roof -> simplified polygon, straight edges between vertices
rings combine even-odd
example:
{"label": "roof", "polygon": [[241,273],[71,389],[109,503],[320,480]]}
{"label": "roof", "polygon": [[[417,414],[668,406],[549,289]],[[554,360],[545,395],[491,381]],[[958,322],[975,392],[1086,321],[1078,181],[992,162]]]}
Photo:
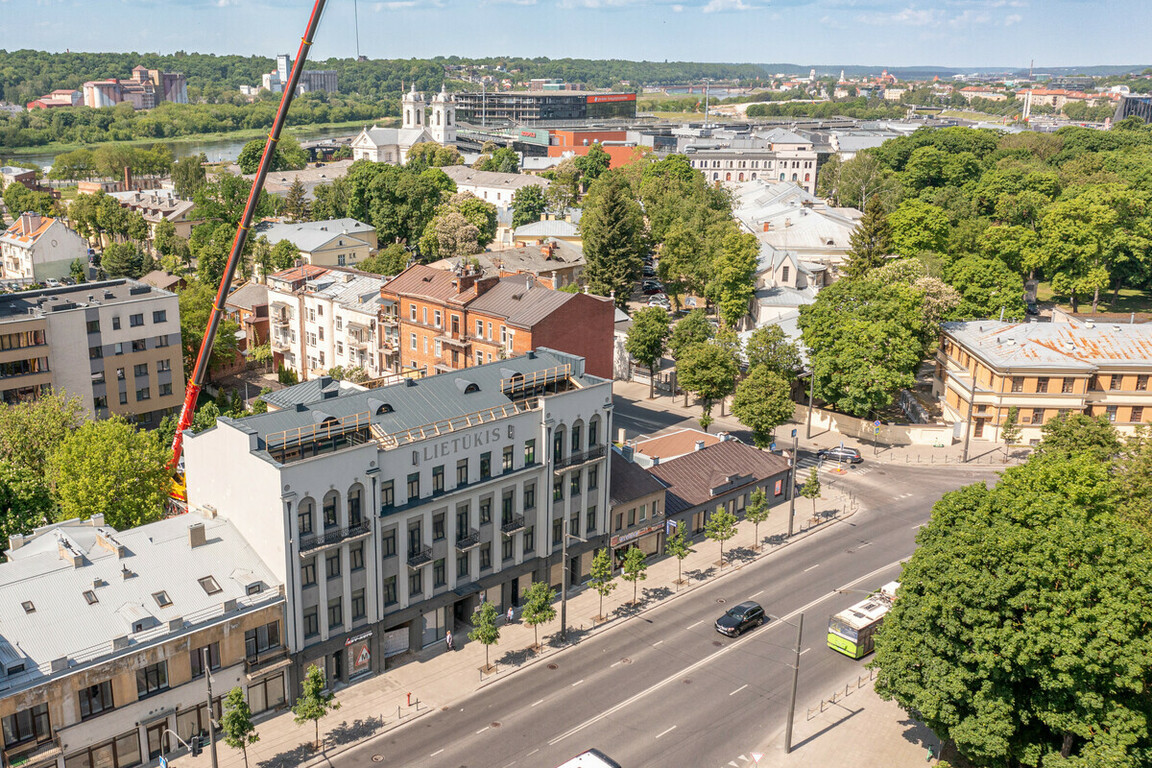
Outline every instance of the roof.
{"label": "roof", "polygon": [[507,325],[530,329],[576,296],[540,285],[530,274],[503,277],[499,282],[468,304],[469,311],[505,318]]}
{"label": "roof", "polygon": [[553,219],[529,223],[516,228],[513,235],[517,239],[524,239],[554,237],[579,237],[579,231],[577,225],[565,220],[557,220]]}
{"label": "roof", "polygon": [[84,309],[90,306],[103,306],[140,301],[151,301],[160,298],[176,298],[174,293],[125,278],[62,287],[24,291],[0,295],[0,320],[25,319],[50,313]]}
{"label": "roof", "polygon": [[733,440],[727,440],[650,468],[649,472],[668,486],[666,501],[666,514],[673,515],[706,504],[716,497],[728,492],[788,471],[788,462],[782,457]]}
{"label": "roof", "polygon": [[665,491],[665,485],[642,467],[624,458],[614,447],[611,456],[609,501],[611,506],[623,505],[654,493]]}
{"label": "roof", "polygon": [[0,241],[22,246],[27,246],[34,243],[56,222],[56,218],[40,216],[34,213],[30,221],[31,226],[25,228],[25,217],[17,216],[13,224],[0,235]]}
{"label": "roof", "polygon": [[292,282],[313,279],[328,272],[327,268],[316,265],[304,264],[300,266],[287,269],[271,274],[269,278],[280,280],[286,282]]}
{"label": "roof", "polygon": [[313,222],[300,222],[289,224],[262,222],[252,229],[255,237],[263,236],[273,245],[282,240],[287,240],[294,244],[300,251],[310,252],[326,245],[336,238],[349,238],[363,245],[371,244],[356,236],[374,232],[374,227],[351,218],[344,218]]}
{"label": "roof", "polygon": [[422,264],[413,264],[387,282],[385,289],[387,293],[398,296],[414,296],[444,302],[458,295],[458,278],[454,273]]}
{"label": "roof", "polygon": [[514,190],[527,186],[539,186],[545,189],[551,182],[545,178],[517,173],[507,173],[476,170],[464,165],[453,165],[439,168],[459,186],[463,185]]}
{"label": "roof", "polygon": [[431,136],[423,129],[382,128],[374,126],[370,128],[366,128],[355,138],[354,143],[362,136],[366,136],[375,147],[399,145],[411,145],[417,143],[422,139],[431,140]]}
{"label": "roof", "polygon": [[563,240],[551,240],[547,243],[550,248],[550,255],[544,255],[542,245],[528,245],[480,254],[476,257],[486,271],[529,272],[537,275],[561,269],[582,266],[586,264],[581,245]]}
{"label": "roof", "polygon": [[[280,599],[277,579],[228,520],[182,515],[120,532],[104,525],[101,516],[85,521],[73,520],[40,528],[24,543],[9,550],[9,562],[0,565],[0,656],[13,654],[25,660],[26,672],[18,676],[0,676],[0,687],[29,685],[52,673],[53,661],[67,659],[63,671],[109,656],[114,640],[127,639],[124,654],[191,627],[223,618],[226,602],[235,600],[244,607]],[[206,543],[195,547],[190,544],[189,526],[203,523]],[[198,580],[210,576],[218,589],[211,594]],[[248,595],[249,585],[260,583],[260,593]],[[166,601],[154,596],[163,591]],[[178,629],[169,629],[174,620]]]}
{"label": "roof", "polygon": [[1152,324],[1079,323],[1015,323],[995,321],[946,322],[942,329],[970,352],[1000,371],[1041,369],[1090,372],[1102,367],[1113,368],[1118,367],[1152,369]]}
{"label": "roof", "polygon": [[148,220],[157,221],[163,218],[174,219],[190,212],[195,206],[194,202],[176,197],[174,192],[163,193],[158,191],[143,192],[139,191],[107,192],[123,205],[131,209],[140,211]]}
{"label": "roof", "polygon": [[[347,277],[343,280],[338,280],[317,292],[318,296],[323,296],[346,308],[368,311],[374,314],[380,303],[380,289],[388,281],[381,276],[369,275],[360,275],[356,276],[346,272]],[[328,276],[341,274],[333,270]]]}
{"label": "roof", "polygon": [[177,286],[182,282],[183,278],[166,272],[162,270],[153,270],[141,277],[140,282],[151,285],[155,287],[167,290],[171,290]]}
{"label": "roof", "polygon": [[268,305],[268,287],[263,284],[252,282],[247,282],[232,292],[224,302],[228,306],[253,311],[255,307]]}
{"label": "roof", "polygon": [[366,391],[364,387],[352,382],[337,380],[325,375],[260,396],[260,398],[271,407],[277,409],[294,409],[298,404],[308,405],[352,393]]}
{"label": "roof", "polygon": [[665,435],[650,438],[646,440],[636,441],[633,446],[635,452],[653,459],[666,461],[694,451],[696,441],[703,441],[706,447],[721,442],[721,438],[717,435],[693,429],[681,429]]}

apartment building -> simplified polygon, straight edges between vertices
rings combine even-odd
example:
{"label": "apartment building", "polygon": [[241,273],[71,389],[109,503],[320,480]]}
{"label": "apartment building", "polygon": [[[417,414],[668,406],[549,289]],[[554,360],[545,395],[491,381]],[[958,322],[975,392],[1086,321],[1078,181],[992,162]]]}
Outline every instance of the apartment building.
{"label": "apartment building", "polygon": [[498,282],[496,277],[482,277],[474,270],[447,271],[416,263],[406,269],[381,287],[381,297],[390,302],[390,311],[382,314],[382,321],[396,340],[393,361],[399,366],[393,370],[412,369],[423,370],[430,373],[466,367],[469,353],[466,302]]}
{"label": "apartment building", "polygon": [[272,246],[284,239],[291,242],[299,252],[298,256],[302,263],[325,267],[352,267],[373,255],[377,248],[377,234],[372,226],[349,218],[310,222],[286,223],[264,222],[253,228],[253,237],[265,237]]}
{"label": "apartment building", "polygon": [[58,288],[21,292],[0,296],[0,395],[6,404],[37,398],[53,389],[79,398],[89,418],[104,418],[116,413],[148,427],[157,426],[163,417],[182,405],[183,376],[178,296],[133,280],[121,279]]}
{"label": "apartment building", "polygon": [[[532,580],[559,584],[563,568],[574,583],[587,575],[594,548],[602,542],[607,524],[609,473],[606,448],[611,429],[611,382],[585,373],[582,359],[548,349],[482,366],[365,391],[329,397],[242,419],[219,418],[216,428],[185,437],[189,504],[228,514],[286,588],[288,610],[284,635],[300,666],[316,663],[334,680],[346,681],[382,671],[387,657],[440,641],[446,632],[468,622],[482,599],[504,608],[516,604]],[[565,530],[588,541],[570,546],[568,563],[557,562]]]}
{"label": "apartment building", "polygon": [[1017,408],[1022,443],[1039,443],[1045,422],[1060,415],[1078,413],[1107,417],[1121,433],[1130,433],[1152,420],[1152,398],[1149,393],[1149,378],[1152,373],[1152,325],[1091,322],[1045,323],[1013,323],[992,321],[946,322],[936,356],[933,394],[940,399],[945,419],[956,423],[959,436],[969,429],[971,438],[1000,442],[1000,431],[1010,408]]}
{"label": "apartment building", "polygon": [[0,279],[30,283],[69,277],[72,263],[79,259],[82,265],[87,265],[87,243],[84,238],[65,224],[63,219],[42,216],[33,212],[25,212],[17,217],[11,226],[0,234]]}
{"label": "apartment building", "polygon": [[289,662],[283,635],[284,597],[282,586],[229,521],[186,515],[119,532],[104,524],[102,516],[53,524],[10,539],[7,562],[0,565],[0,733],[4,765],[25,768],[133,768],[180,747],[163,733],[168,728],[184,739],[207,733],[209,715],[204,671],[210,670],[213,680],[212,718],[220,718],[221,698],[236,686],[244,690],[254,713],[286,703],[285,668]]}
{"label": "apartment building", "polygon": [[814,195],[817,177],[818,155],[811,140],[783,129],[773,129],[761,135],[725,135],[722,131],[709,138],[691,139],[679,149],[688,155],[692,167],[700,171],[708,181],[738,182],[758,180],[791,181]]}

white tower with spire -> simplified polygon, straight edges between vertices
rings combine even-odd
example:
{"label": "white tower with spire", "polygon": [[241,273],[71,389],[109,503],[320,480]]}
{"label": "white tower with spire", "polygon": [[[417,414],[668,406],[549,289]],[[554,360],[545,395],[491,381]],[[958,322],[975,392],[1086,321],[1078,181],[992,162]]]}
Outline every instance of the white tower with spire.
{"label": "white tower with spire", "polygon": [[426,124],[426,107],[423,96],[417,92],[413,83],[409,92],[402,98],[402,110],[403,116],[402,129],[411,129],[422,130]]}
{"label": "white tower with spire", "polygon": [[434,98],[431,104],[432,110],[428,128],[434,140],[441,145],[450,145],[455,143],[456,137],[455,105],[453,97],[447,94],[442,86],[441,90]]}

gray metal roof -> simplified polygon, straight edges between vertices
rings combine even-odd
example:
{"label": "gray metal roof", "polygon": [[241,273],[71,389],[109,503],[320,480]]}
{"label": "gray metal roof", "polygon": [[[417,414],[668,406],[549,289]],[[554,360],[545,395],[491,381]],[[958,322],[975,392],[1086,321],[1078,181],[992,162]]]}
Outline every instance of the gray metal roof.
{"label": "gray metal roof", "polygon": [[0,320],[23,319],[55,312],[68,311],[103,305],[123,304],[176,296],[172,292],[127,278],[117,279],[76,285],[17,292],[0,296]]}
{"label": "gray metal roof", "polygon": [[294,408],[299,404],[308,405],[343,395],[364,391],[365,388],[351,382],[335,380],[328,376],[322,376],[263,395],[260,398],[273,408],[280,409]]}
{"label": "gray metal roof", "polygon": [[577,237],[579,234],[577,225],[565,220],[545,220],[522,225],[515,230],[514,237],[519,238],[552,237]]}
{"label": "gray metal roof", "polygon": [[247,282],[232,292],[228,297],[225,303],[230,306],[251,310],[259,306],[266,306],[268,302],[268,290],[267,285],[253,282]]}
{"label": "gray metal roof", "polygon": [[517,173],[508,173],[476,170],[464,165],[443,166],[440,169],[459,186],[465,185],[514,190],[527,186],[539,186],[543,189],[548,187],[551,182],[543,177]]}
{"label": "gray metal roof", "polygon": [[[278,580],[228,520],[182,515],[120,532],[102,524],[101,516],[85,521],[74,520],[43,527],[8,552],[10,561],[0,565],[0,656],[16,658],[25,665],[25,672],[5,675],[12,662],[0,670],[0,689],[26,687],[51,674],[54,660],[59,673],[117,654],[125,654],[196,625],[212,622],[224,615],[226,602],[235,600],[242,607],[280,600]],[[189,525],[204,524],[205,544],[190,546]],[[220,589],[212,594],[198,581],[210,576]],[[248,588],[259,583],[260,591],[249,596]],[[153,595],[165,592],[164,607]],[[114,652],[113,639],[126,644]]]}
{"label": "gray metal roof", "polygon": [[287,240],[295,245],[299,250],[307,252],[317,249],[338,238],[346,239],[350,238],[364,244],[371,244],[362,237],[374,231],[372,226],[350,218],[343,218],[316,222],[280,223],[262,222],[253,228],[253,237],[265,236],[272,245],[282,240]]}

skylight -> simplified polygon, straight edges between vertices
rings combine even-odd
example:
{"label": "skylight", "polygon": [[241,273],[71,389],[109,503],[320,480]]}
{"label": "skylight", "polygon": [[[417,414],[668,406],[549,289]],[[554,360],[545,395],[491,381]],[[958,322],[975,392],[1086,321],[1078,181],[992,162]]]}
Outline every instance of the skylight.
{"label": "skylight", "polygon": [[222,588],[218,584],[212,575],[198,579],[198,582],[208,595],[212,595],[221,592]]}

